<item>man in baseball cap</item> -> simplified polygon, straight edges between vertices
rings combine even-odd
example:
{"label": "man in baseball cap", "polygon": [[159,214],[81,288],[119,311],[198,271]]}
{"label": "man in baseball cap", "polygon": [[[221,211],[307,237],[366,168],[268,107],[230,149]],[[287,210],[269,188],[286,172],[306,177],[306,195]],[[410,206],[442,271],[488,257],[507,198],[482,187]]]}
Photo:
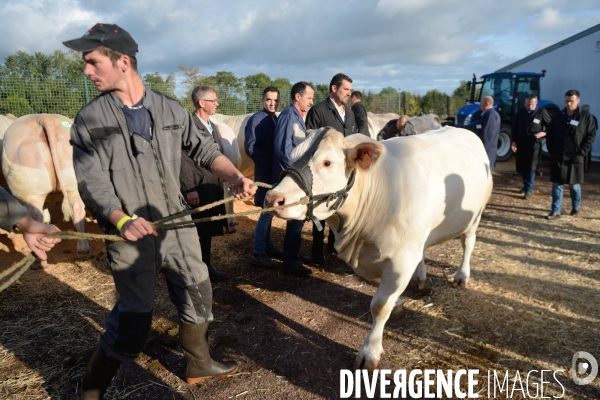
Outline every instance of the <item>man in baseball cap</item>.
{"label": "man in baseball cap", "polygon": [[114,24],[108,24],[98,23],[91,28],[80,38],[75,39],[63,42],[65,46],[78,52],[89,52],[103,46],[115,51],[135,57],[138,50],[138,45],[127,31]]}

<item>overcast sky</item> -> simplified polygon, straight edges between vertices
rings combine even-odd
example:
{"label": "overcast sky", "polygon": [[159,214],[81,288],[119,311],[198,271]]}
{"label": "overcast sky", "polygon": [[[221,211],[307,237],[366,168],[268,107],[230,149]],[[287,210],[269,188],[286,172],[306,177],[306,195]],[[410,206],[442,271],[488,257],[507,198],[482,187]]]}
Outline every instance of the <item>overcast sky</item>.
{"label": "overcast sky", "polygon": [[596,0],[563,1],[559,0],[504,0],[500,1],[430,0],[293,0],[232,1],[196,0],[5,0],[0,5],[0,59],[20,51],[49,53],[63,48],[62,41],[79,37],[97,22],[116,23],[129,32],[139,44],[138,64],[141,73],[158,72],[162,73],[177,72],[179,64],[199,68],[202,73],[209,75],[221,70],[230,71],[240,78],[263,71],[272,78],[286,77],[292,82],[303,80],[327,84],[335,73],[344,72],[353,79],[355,89],[377,89],[389,86],[423,94],[430,89],[451,93],[461,80],[491,72],[600,23],[600,2]]}

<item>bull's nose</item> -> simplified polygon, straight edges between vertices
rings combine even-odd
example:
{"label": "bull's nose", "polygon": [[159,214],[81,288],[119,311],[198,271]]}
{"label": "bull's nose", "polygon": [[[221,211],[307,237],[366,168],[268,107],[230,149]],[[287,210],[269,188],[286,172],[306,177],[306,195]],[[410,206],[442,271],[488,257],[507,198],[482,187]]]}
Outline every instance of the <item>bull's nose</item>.
{"label": "bull's nose", "polygon": [[276,207],[281,206],[285,204],[285,197],[282,193],[270,191],[266,194],[265,201],[266,205],[269,207]]}

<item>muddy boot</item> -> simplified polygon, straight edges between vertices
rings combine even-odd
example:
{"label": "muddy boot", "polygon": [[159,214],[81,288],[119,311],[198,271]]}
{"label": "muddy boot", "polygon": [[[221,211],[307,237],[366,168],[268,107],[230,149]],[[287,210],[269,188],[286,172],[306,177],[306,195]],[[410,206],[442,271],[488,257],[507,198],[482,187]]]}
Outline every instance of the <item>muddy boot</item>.
{"label": "muddy boot", "polygon": [[186,383],[193,384],[201,383],[205,380],[212,377],[223,378],[233,374],[238,371],[239,365],[234,361],[218,362],[211,359],[209,352],[208,337],[208,322],[197,324],[181,321],[179,326],[180,344],[187,362],[186,375]]}
{"label": "muddy boot", "polygon": [[103,399],[106,391],[122,362],[108,356],[102,351],[101,347],[98,347],[89,362],[83,380],[81,387],[78,393],[78,399],[83,400],[92,400]]}

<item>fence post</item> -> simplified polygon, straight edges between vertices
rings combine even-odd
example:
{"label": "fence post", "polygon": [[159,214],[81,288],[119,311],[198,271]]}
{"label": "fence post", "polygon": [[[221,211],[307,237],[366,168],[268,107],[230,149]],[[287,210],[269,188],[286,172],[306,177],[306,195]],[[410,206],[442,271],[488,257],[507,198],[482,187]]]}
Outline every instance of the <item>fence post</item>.
{"label": "fence post", "polygon": [[88,80],[86,76],[84,74],[83,79],[84,83],[85,93],[86,104],[90,102],[90,97],[88,84]]}

